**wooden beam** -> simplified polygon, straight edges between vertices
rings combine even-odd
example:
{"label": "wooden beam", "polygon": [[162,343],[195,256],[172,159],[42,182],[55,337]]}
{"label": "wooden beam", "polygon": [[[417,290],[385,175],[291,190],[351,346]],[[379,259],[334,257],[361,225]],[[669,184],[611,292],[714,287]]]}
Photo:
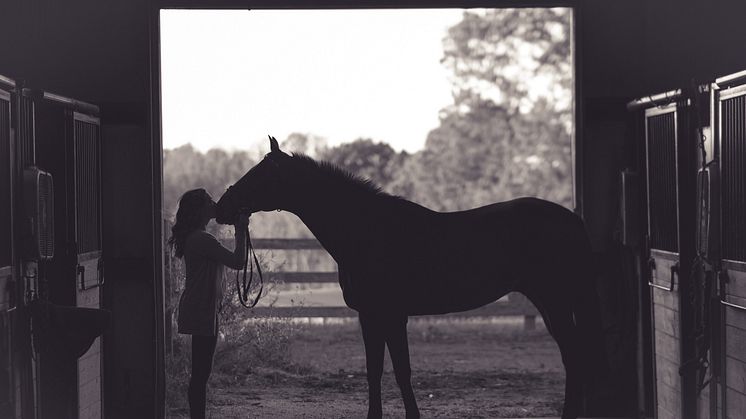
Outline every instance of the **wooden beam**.
{"label": "wooden beam", "polygon": [[579,4],[577,0],[461,0],[457,1],[449,0],[361,0],[326,0],[322,1],[292,0],[277,1],[269,0],[158,0],[155,4],[156,8],[171,9],[235,9],[240,10],[263,9],[359,9],[382,8],[523,8],[546,7],[575,7]]}

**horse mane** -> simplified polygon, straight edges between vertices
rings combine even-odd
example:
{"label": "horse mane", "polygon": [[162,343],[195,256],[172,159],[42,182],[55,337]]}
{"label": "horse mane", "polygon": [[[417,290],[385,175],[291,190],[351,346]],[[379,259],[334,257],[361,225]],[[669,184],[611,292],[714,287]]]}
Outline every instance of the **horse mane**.
{"label": "horse mane", "polygon": [[378,197],[384,197],[401,198],[390,194],[382,190],[382,188],[369,179],[353,173],[328,161],[318,161],[307,155],[302,153],[292,153],[292,160],[302,167],[310,169],[324,178],[333,182],[333,185],[344,189],[348,192],[358,192]]}

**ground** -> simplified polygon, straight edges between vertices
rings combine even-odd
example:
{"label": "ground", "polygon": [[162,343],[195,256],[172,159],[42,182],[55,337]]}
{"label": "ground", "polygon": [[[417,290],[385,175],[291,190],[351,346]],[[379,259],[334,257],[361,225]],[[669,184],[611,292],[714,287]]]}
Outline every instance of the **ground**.
{"label": "ground", "polygon": [[[480,418],[557,416],[562,406],[564,387],[564,372],[556,345],[539,322],[535,331],[524,331],[520,321],[500,321],[440,322],[412,320],[408,326],[413,375],[412,379],[423,418]],[[208,401],[208,418],[352,418],[365,417],[367,402],[364,349],[359,328],[354,321],[349,324],[299,327],[290,341],[290,354],[294,367],[290,373],[288,369],[260,367],[240,378],[217,374],[211,380]],[[387,354],[383,385],[384,417],[395,418],[404,416],[403,406]],[[169,416],[173,418],[189,417],[185,406],[170,407]]]}

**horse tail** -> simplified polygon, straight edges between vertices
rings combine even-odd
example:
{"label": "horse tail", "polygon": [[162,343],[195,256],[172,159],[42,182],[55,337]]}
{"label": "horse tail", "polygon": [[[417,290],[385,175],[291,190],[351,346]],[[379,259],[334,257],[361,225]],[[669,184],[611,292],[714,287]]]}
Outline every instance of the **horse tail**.
{"label": "horse tail", "polygon": [[597,285],[597,280],[601,271],[600,257],[592,251],[589,239],[583,226],[579,246],[581,258],[578,262],[579,269],[575,294],[572,306],[576,326],[579,333],[582,359],[587,379],[602,377],[608,373],[609,367],[607,357],[603,324],[600,301]]}

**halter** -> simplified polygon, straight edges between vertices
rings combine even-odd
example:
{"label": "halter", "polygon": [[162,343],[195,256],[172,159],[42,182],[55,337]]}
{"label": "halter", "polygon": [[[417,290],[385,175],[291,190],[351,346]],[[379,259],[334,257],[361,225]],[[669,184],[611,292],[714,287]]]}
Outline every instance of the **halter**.
{"label": "halter", "polygon": [[[249,232],[248,225],[246,229],[247,244],[245,252],[245,262],[243,270],[243,276],[240,280],[240,270],[236,274],[236,287],[240,303],[246,308],[254,308],[261,297],[263,289],[263,278],[262,271],[252,244]],[[252,303],[248,295],[253,281],[253,267],[255,263],[260,282],[260,290]],[[267,155],[264,159],[267,160],[275,166],[279,168],[279,164],[273,159]],[[229,191],[236,184],[227,187]],[[254,263],[252,264],[249,256],[252,256]],[[247,269],[249,273],[249,277],[247,282]],[[278,212],[282,210],[277,209]]]}
{"label": "halter", "polygon": [[[239,279],[240,271],[236,271],[236,285],[240,303],[246,308],[254,308],[260,299],[263,289],[263,277],[261,267],[251,242],[248,226],[246,228],[247,245],[245,252],[245,264],[243,270],[243,277],[241,282]],[[252,304],[248,295],[253,279],[253,265],[249,258],[250,253],[253,256],[254,264],[256,264],[258,274],[260,282],[260,289]],[[247,268],[249,271],[249,278],[247,283]]]}
{"label": "halter", "polygon": [[[259,300],[263,289],[263,276],[259,262],[252,245],[248,226],[246,226],[246,235],[247,241],[244,255],[245,259],[243,270],[243,276],[241,279],[241,270],[239,269],[236,273],[236,286],[237,292],[241,305],[247,308],[251,308],[255,307]],[[260,280],[260,290],[253,302],[252,302],[248,295],[253,281],[253,265],[256,264],[257,270]],[[249,256],[252,256],[254,260],[254,264],[252,264]],[[235,185],[230,185],[227,190],[229,191]],[[247,271],[249,272],[248,282],[247,280]]]}

